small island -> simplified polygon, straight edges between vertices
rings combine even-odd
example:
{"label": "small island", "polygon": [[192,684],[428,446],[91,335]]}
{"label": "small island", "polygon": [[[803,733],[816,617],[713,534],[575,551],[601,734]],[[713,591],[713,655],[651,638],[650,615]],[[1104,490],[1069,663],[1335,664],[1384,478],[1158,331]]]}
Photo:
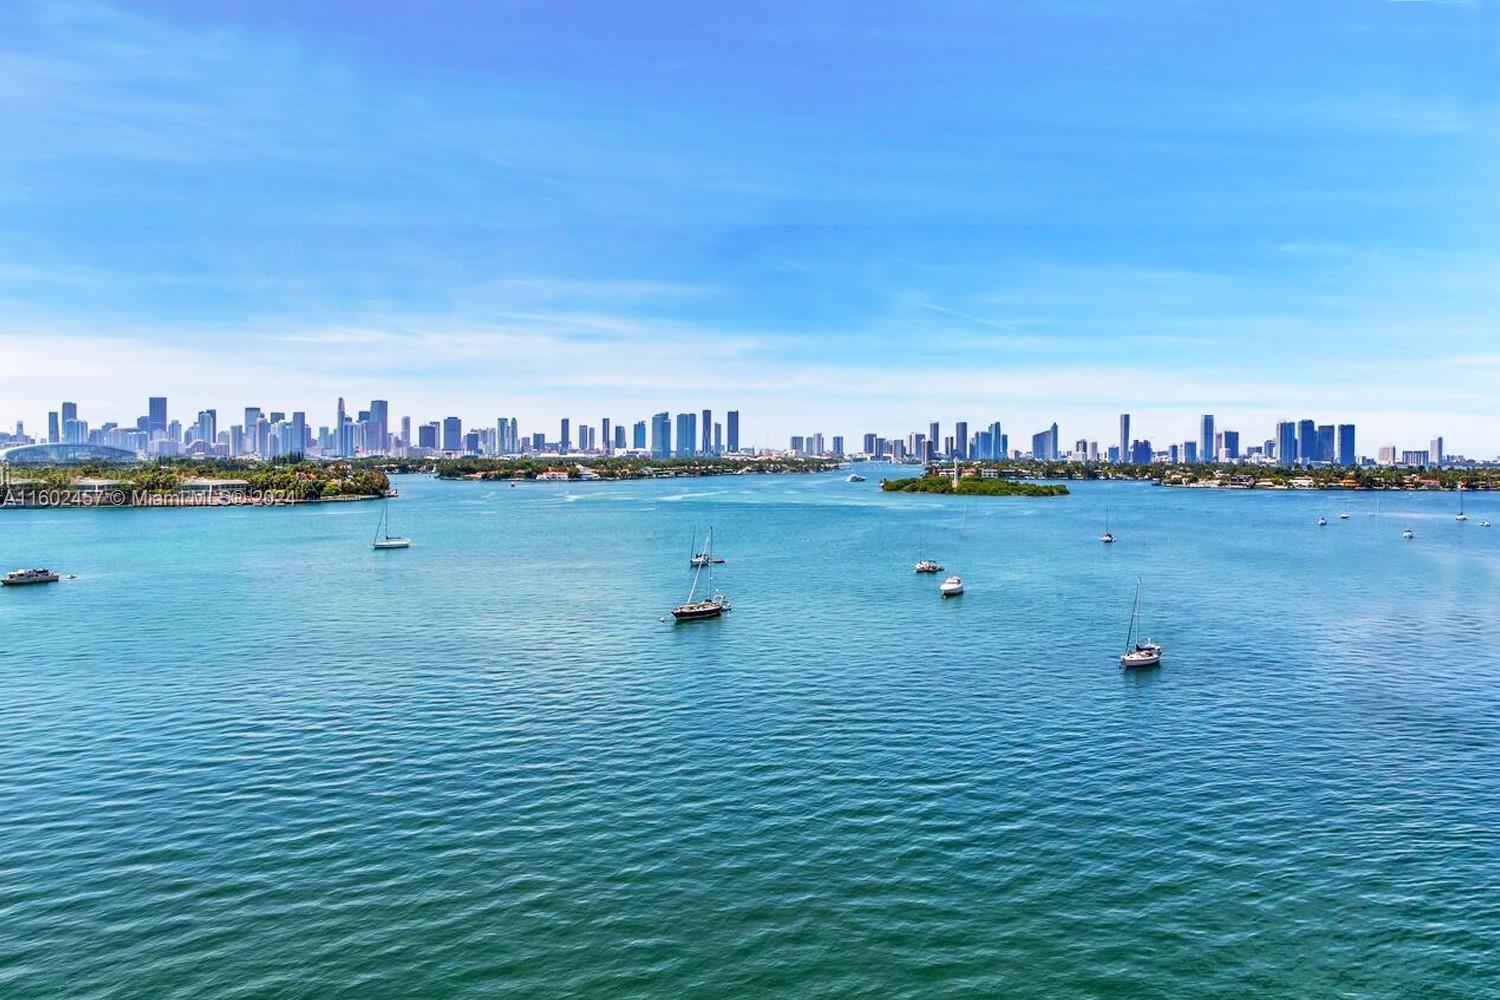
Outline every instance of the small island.
{"label": "small island", "polygon": [[69,466],[32,466],[7,468],[0,490],[0,506],[22,508],[51,507],[186,507],[302,504],[372,499],[387,496],[390,486],[386,473],[377,467],[347,461],[315,462],[293,458],[262,462],[246,460],[160,460],[127,466],[89,463]]}
{"label": "small island", "polygon": [[600,456],[566,457],[515,456],[511,457],[470,457],[432,461],[420,464],[406,463],[386,466],[394,471],[434,471],[439,479],[466,480],[559,481],[622,480],[761,474],[797,474],[833,471],[839,468],[838,460],[779,456],[768,456],[723,458],[702,456],[689,458],[607,457]]}
{"label": "small island", "polygon": [[882,491],[942,494],[954,494],[966,496],[998,496],[1047,497],[1067,495],[1069,491],[1066,485],[1016,481],[1007,479],[967,476],[959,479],[956,485],[949,476],[925,475],[918,477],[882,480]]}

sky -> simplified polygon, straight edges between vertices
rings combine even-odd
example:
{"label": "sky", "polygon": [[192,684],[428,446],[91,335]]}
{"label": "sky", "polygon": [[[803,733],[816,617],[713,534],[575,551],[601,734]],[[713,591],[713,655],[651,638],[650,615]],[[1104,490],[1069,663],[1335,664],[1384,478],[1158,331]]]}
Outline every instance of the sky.
{"label": "sky", "polygon": [[1015,444],[1057,420],[1063,441],[1116,439],[1118,412],[1158,446],[1194,438],[1201,412],[1258,443],[1280,418],[1357,423],[1362,454],[1444,435],[1449,452],[1500,455],[1500,5],[1481,2],[1089,2],[665,2],[285,0],[10,0],[0,5],[0,427],[22,419],[34,434],[65,398],[90,422],[132,422],[159,393],[185,423],[202,407],[306,410],[313,425],[331,423],[335,399],[390,399],[392,415],[490,424],[501,414],[555,437],[558,419],[634,421],[659,410],[740,409],[746,443],[783,446],[791,433],[899,436],[934,421],[1002,422]]}

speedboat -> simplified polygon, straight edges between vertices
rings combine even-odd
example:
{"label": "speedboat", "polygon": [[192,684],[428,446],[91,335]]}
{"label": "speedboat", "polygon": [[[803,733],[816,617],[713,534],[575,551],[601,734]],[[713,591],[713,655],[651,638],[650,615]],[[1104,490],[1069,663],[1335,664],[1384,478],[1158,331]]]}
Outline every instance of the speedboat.
{"label": "speedboat", "polygon": [[58,574],[44,568],[34,568],[32,569],[19,569],[5,574],[0,580],[0,584],[7,586],[15,586],[56,582],[60,579]]}
{"label": "speedboat", "polygon": [[941,596],[945,597],[954,597],[964,594],[964,586],[960,576],[954,575],[947,578],[941,583],[939,588]]}
{"label": "speedboat", "polygon": [[1487,519],[1481,519],[1478,523],[1479,527],[1486,528],[1491,527],[1491,522]]}
{"label": "speedboat", "polygon": [[865,482],[867,478],[856,473],[850,473],[846,478],[846,482],[852,483]]}
{"label": "speedboat", "polygon": [[1409,540],[1415,537],[1413,529],[1407,529],[1403,530],[1402,534],[1402,538]]}
{"label": "speedboat", "polygon": [[921,574],[934,574],[943,570],[944,567],[935,561],[923,559],[917,562],[914,566],[914,572]]}
{"label": "speedboat", "polygon": [[1318,526],[1326,526],[1328,522],[1325,516],[1319,516],[1317,522]]}

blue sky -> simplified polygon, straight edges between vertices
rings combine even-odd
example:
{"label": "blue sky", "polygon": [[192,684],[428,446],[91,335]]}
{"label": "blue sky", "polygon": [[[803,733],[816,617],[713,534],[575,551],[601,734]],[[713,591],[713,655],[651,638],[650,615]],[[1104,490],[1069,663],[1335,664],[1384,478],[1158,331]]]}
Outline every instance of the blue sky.
{"label": "blue sky", "polygon": [[489,422],[502,413],[549,430],[559,417],[637,419],[659,409],[741,408],[750,440],[777,445],[793,432],[899,434],[933,420],[1002,421],[1017,439],[1057,419],[1064,438],[1111,439],[1121,409],[1157,444],[1192,437],[1202,411],[1258,442],[1281,417],[1359,422],[1361,452],[1445,434],[1451,449],[1489,458],[1500,452],[1500,119],[1500,11],[1492,4],[1449,2],[847,3],[140,2],[125,4],[12,0],[0,9],[0,419],[36,426],[66,397],[94,421],[134,418],[148,394],[166,392],[180,418],[205,406],[301,409],[327,423],[335,397],[391,399],[393,413]]}

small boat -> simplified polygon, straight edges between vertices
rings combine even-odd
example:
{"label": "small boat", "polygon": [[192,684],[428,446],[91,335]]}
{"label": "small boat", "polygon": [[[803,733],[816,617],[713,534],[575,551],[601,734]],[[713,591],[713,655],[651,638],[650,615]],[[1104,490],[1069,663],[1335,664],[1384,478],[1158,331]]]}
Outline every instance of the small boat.
{"label": "small boat", "polygon": [[1136,591],[1130,625],[1127,635],[1126,649],[1119,659],[1123,668],[1155,667],[1159,665],[1162,651],[1161,646],[1147,639],[1144,643],[1136,641],[1136,630],[1139,617],[1141,582],[1138,577]]}
{"label": "small boat", "polygon": [[1463,499],[1464,490],[1461,486],[1458,488],[1459,500],[1459,510],[1456,516],[1456,520],[1462,522],[1468,520],[1468,515],[1464,512]]}
{"label": "small boat", "polygon": [[865,482],[867,478],[856,473],[851,473],[846,478],[846,482],[853,483]]}
{"label": "small boat", "polygon": [[941,596],[945,598],[959,596],[964,593],[964,584],[959,576],[954,575],[948,577],[941,583],[939,588]]}
{"label": "small boat", "polygon": [[711,565],[721,565],[725,563],[724,557],[714,556],[706,552],[694,553],[690,558],[690,566],[695,567],[699,567]]}
{"label": "small boat", "polygon": [[914,572],[921,574],[934,574],[942,571],[944,567],[935,561],[923,559],[915,563],[914,568]]}
{"label": "small boat", "polygon": [[[671,614],[676,621],[687,621],[719,618],[727,611],[731,610],[731,606],[723,594],[713,588],[712,566],[723,561],[715,558],[712,553],[713,531],[710,527],[703,551],[694,556],[703,556],[702,562],[694,562],[694,572],[688,595],[684,603],[672,609]],[[709,570],[708,589],[711,595],[705,600],[695,600],[700,576],[705,566]]]}
{"label": "small boat", "polygon": [[1415,537],[1413,529],[1407,529],[1403,530],[1402,534],[1402,538],[1409,540]]}
{"label": "small boat", "polygon": [[1113,544],[1115,541],[1115,537],[1110,530],[1109,523],[1109,511],[1106,507],[1106,526],[1105,531],[1100,538],[1100,542],[1104,544]]}
{"label": "small boat", "polygon": [[389,496],[384,501],[381,519],[377,526],[372,546],[376,550],[404,549],[410,547],[412,541],[407,537],[390,535],[388,530],[389,524]]}
{"label": "small boat", "polygon": [[58,574],[45,568],[34,568],[32,569],[19,569],[5,574],[0,580],[0,584],[7,586],[16,586],[57,582],[60,578]]}
{"label": "small boat", "polygon": [[1323,516],[1319,516],[1317,520],[1318,527],[1325,526],[1328,524],[1327,518]]}
{"label": "small boat", "polygon": [[1350,519],[1350,514],[1346,508],[1339,513],[1338,517],[1342,520],[1346,520]]}

